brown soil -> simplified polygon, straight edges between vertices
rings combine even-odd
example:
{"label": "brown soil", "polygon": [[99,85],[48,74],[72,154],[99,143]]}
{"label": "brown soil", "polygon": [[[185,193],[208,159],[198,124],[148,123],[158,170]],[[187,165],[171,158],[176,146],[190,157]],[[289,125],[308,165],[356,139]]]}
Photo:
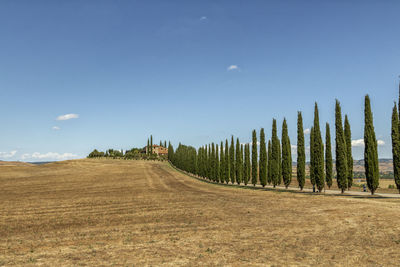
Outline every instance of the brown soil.
{"label": "brown soil", "polygon": [[294,265],[345,265],[349,266],[396,265],[400,262],[400,209],[399,200],[391,199],[344,197],[245,189],[209,184],[191,178],[172,169],[167,163],[138,161],[108,160],[76,160],[36,166],[0,166],[0,265],[24,265],[69,266],[86,265],[94,266],[125,265],[215,266]]}

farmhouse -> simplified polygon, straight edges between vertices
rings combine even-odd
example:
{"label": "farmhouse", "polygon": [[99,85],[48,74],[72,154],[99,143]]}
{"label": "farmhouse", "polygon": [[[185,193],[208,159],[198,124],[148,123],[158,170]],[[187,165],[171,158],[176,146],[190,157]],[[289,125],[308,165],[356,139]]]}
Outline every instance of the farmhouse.
{"label": "farmhouse", "polygon": [[[157,145],[153,145],[153,153],[159,155],[168,155],[168,149],[162,146]],[[144,147],[142,152],[148,154],[146,153],[150,153],[151,152],[147,150],[151,148],[150,147],[146,147],[148,146]]]}

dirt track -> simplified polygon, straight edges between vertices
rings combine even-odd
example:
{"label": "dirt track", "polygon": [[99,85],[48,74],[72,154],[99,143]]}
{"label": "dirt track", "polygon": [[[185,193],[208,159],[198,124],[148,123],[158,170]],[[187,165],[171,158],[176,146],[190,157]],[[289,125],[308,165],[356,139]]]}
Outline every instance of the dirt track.
{"label": "dirt track", "polygon": [[273,191],[251,190],[213,185],[201,182],[177,172],[165,163],[137,161],[103,160],[79,160],[36,166],[0,166],[0,264],[7,265],[121,265],[185,265],[189,266],[262,265],[397,265],[400,261],[400,201],[395,199],[372,199],[287,193]]}

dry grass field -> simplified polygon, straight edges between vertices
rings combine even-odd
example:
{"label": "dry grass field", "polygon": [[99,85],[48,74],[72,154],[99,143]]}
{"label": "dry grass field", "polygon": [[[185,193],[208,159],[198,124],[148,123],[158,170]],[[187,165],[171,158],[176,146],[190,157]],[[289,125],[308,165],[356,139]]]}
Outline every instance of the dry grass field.
{"label": "dry grass field", "polygon": [[164,265],[196,266],[339,265],[351,266],[398,265],[400,261],[400,202],[394,199],[344,197],[245,189],[209,184],[191,178],[172,169],[167,163],[138,161],[108,160],[75,160],[37,166],[27,165],[0,165],[0,265],[87,266],[153,266]]}

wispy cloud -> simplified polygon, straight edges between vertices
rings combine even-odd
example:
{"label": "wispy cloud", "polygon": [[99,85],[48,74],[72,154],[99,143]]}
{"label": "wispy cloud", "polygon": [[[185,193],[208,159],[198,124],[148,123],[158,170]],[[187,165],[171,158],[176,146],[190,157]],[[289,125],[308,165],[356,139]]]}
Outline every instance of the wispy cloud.
{"label": "wispy cloud", "polygon": [[200,19],[200,21],[203,21],[208,19],[206,16],[202,16]]}
{"label": "wispy cloud", "polygon": [[14,151],[4,152],[0,152],[0,158],[4,158],[5,159],[11,158],[16,155],[17,151],[18,150],[12,150]]}
{"label": "wispy cloud", "polygon": [[239,70],[239,67],[236,65],[230,65],[229,67],[228,65],[227,71]]}
{"label": "wispy cloud", "polygon": [[310,135],[310,129],[308,128],[304,130],[304,134],[308,135],[309,133]]}
{"label": "wispy cloud", "polygon": [[[364,145],[364,139],[362,138],[360,139],[352,140],[351,143],[353,147],[363,147]],[[385,145],[385,142],[382,140],[377,140],[377,144],[381,146]]]}
{"label": "wispy cloud", "polygon": [[53,126],[52,129],[57,131],[61,129],[61,128],[57,126]]}
{"label": "wispy cloud", "polygon": [[56,120],[61,121],[66,120],[75,119],[79,118],[79,114],[64,114],[66,115],[62,115],[58,116]]}
{"label": "wispy cloud", "polygon": [[22,155],[21,158],[23,160],[31,159],[36,160],[38,159],[43,160],[43,159],[50,160],[63,160],[76,158],[79,157],[75,154],[71,153],[62,153],[62,154],[54,152],[41,153],[39,152],[35,152],[31,154],[29,154],[27,153]]}

